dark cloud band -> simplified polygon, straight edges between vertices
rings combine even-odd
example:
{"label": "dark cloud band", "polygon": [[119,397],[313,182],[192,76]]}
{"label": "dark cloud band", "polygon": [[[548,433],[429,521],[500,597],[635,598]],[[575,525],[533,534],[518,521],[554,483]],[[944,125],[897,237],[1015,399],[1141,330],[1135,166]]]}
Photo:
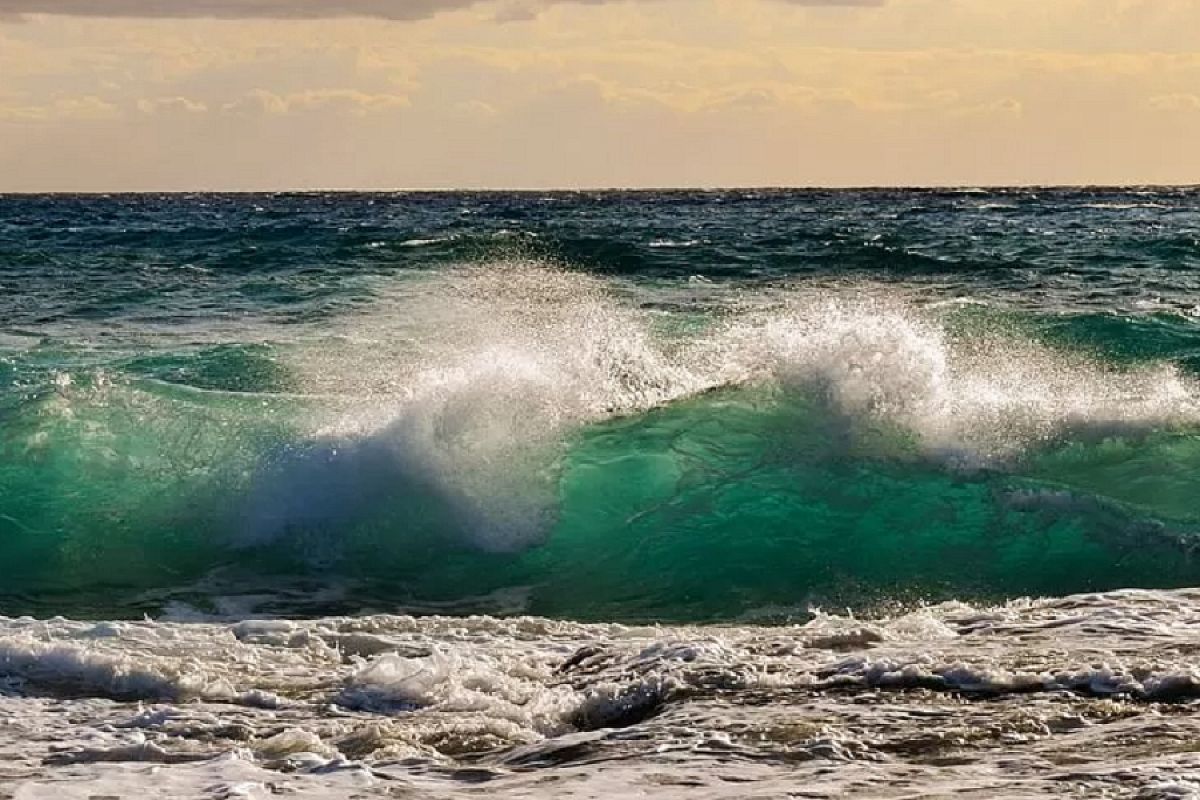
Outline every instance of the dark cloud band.
{"label": "dark cloud band", "polygon": [[[40,15],[111,18],[182,19],[210,18],[217,19],[320,19],[348,17],[362,17],[401,21],[427,19],[440,13],[463,9],[482,4],[488,0],[0,0],[0,18]],[[886,0],[777,0],[794,6],[882,6]],[[621,0],[541,0],[531,4],[536,6],[567,2],[595,5]]]}

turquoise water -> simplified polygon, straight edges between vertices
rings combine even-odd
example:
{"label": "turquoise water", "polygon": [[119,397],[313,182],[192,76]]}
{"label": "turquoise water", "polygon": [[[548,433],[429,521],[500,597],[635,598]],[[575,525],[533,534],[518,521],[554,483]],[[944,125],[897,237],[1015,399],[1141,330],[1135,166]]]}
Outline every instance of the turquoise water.
{"label": "turquoise water", "polygon": [[235,596],[275,596],[282,614],[358,609],[516,612],[594,620],[789,619],[810,609],[1198,584],[1200,433],[1200,212],[1195,191],[1146,189],[1116,191],[457,194],[0,198],[0,611],[136,617],[182,603],[209,609]]}

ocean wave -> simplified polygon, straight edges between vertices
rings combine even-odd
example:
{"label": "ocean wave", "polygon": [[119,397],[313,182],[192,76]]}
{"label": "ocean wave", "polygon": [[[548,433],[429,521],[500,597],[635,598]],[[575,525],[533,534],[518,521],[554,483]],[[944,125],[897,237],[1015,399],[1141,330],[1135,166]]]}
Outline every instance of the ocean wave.
{"label": "ocean wave", "polygon": [[[362,582],[351,596],[419,606],[526,587],[530,611],[593,618],[721,618],[768,606],[799,607],[826,597],[855,606],[894,597],[1052,593],[1097,587],[1182,585],[1198,576],[1191,559],[1200,525],[1191,504],[1200,463],[1194,435],[1200,424],[1195,381],[1169,361],[1122,362],[1048,344],[971,305],[926,304],[868,284],[776,290],[764,302],[733,306],[698,329],[671,330],[599,279],[523,260],[437,273],[405,283],[334,325],[275,349],[206,351],[198,360],[125,362],[156,380],[85,366],[54,378],[6,412],[0,525],[11,541],[5,584],[10,592],[120,590],[127,598],[155,587],[188,585],[211,570],[238,563],[248,574],[329,576]],[[223,389],[217,393],[180,390],[161,380],[172,375]],[[231,371],[244,381],[228,388],[209,378]]]}

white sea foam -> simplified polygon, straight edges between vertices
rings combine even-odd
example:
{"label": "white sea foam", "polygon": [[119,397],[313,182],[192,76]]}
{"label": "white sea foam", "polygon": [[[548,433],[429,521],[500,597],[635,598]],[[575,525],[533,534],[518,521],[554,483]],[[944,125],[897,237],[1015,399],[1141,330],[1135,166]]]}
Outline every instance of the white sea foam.
{"label": "white sea foam", "polygon": [[[598,281],[524,263],[437,277],[352,322],[329,347],[305,351],[298,365],[305,382],[316,393],[342,392],[353,403],[320,421],[311,448],[290,451],[270,466],[248,508],[243,543],[259,544],[282,534],[289,526],[349,521],[383,493],[396,497],[432,495],[474,543],[487,550],[515,550],[543,540],[554,519],[554,487],[550,467],[560,451],[563,435],[578,424],[610,414],[647,409],[703,388],[685,369],[673,364],[656,346],[636,314],[610,299]],[[413,325],[427,333],[414,342]]]}
{"label": "white sea foam", "polygon": [[1066,435],[1102,437],[1200,421],[1200,391],[1170,364],[1120,370],[1001,331],[977,327],[958,333],[946,326],[946,307],[926,308],[891,288],[866,285],[786,290],[756,302],[735,301],[722,321],[699,335],[678,338],[656,332],[654,317],[625,300],[637,292],[536,263],[514,261],[441,273],[395,288],[374,306],[295,354],[299,379],[315,396],[343,398],[313,420],[311,445],[291,448],[268,461],[245,509],[241,543],[262,544],[299,527],[339,528],[373,512],[383,496],[396,508],[426,497],[477,547],[495,551],[519,550],[543,541],[556,520],[554,465],[571,430],[608,416],[635,413],[719,386],[768,385],[816,399],[854,445],[882,425],[908,432],[923,455],[960,468],[999,467],[1032,447]]}
{"label": "white sea foam", "polygon": [[409,239],[401,242],[400,246],[405,247],[423,247],[446,243],[454,240],[456,238],[450,235],[445,237],[419,238]]}
{"label": "white sea foam", "polygon": [[938,317],[910,304],[873,291],[860,295],[802,295],[788,300],[780,310],[734,322],[711,341],[699,344],[696,360],[708,360],[707,369],[722,377],[714,382],[737,383],[768,379],[821,394],[830,409],[858,427],[875,419],[914,432],[926,452],[952,462],[995,464],[1052,438],[1069,434],[1100,436],[1200,421],[1200,389],[1168,364],[1120,370],[1076,354],[1065,353],[1011,334],[982,329],[955,336]]}
{"label": "white sea foam", "polygon": [[799,780],[822,796],[875,797],[896,790],[1029,797],[1066,790],[1094,795],[1119,784],[1129,796],[1171,797],[1200,774],[1200,762],[1182,743],[1200,734],[1200,722],[1164,703],[1200,698],[1200,677],[1188,653],[1200,625],[1199,593],[1134,591],[979,607],[953,603],[867,621],[827,614],[793,627],[631,628],[536,619],[368,617],[199,624],[0,619],[0,784],[16,797],[130,795],[162,787],[179,797],[286,792],[313,797],[385,796],[397,787],[415,796],[441,797],[484,783],[495,796],[525,796],[547,780],[567,796],[638,796],[653,787],[667,796],[770,796]]}

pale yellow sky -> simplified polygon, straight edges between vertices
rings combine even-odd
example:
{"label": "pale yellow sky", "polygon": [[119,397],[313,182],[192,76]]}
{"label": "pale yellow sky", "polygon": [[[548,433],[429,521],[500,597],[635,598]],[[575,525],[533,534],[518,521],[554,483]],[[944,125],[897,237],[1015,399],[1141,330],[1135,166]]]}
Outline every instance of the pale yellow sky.
{"label": "pale yellow sky", "polygon": [[1084,183],[1200,183],[1200,0],[496,0],[0,0],[0,191],[88,191],[316,188],[853,185]]}

